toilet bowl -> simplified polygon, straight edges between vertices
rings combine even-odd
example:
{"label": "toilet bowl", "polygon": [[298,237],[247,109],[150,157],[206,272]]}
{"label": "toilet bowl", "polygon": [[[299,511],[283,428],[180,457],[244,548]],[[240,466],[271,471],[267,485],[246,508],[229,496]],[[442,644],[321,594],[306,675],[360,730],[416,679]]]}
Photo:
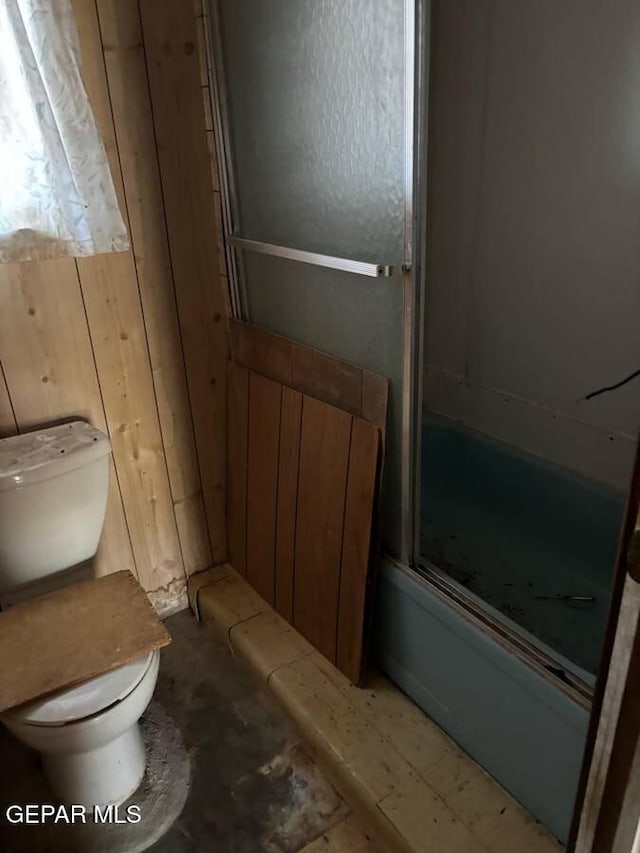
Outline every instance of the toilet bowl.
{"label": "toilet bowl", "polygon": [[[73,582],[76,573],[95,555],[103,526],[108,494],[110,445],[108,437],[85,422],[78,421],[0,440],[0,606],[4,608]],[[145,752],[138,721],[151,700],[158,675],[159,654],[157,650],[139,659],[53,695],[4,712],[0,719],[19,740],[41,753],[44,770],[54,793],[65,803],[91,806],[121,803],[135,791],[144,776]]]}
{"label": "toilet bowl", "polygon": [[145,752],[138,721],[152,698],[158,675],[159,651],[154,651],[138,660],[42,700],[24,705],[3,714],[2,721],[19,740],[41,753],[44,770],[52,790],[65,803],[83,805],[90,808],[94,805],[120,804],[136,790],[143,778],[145,767]]}

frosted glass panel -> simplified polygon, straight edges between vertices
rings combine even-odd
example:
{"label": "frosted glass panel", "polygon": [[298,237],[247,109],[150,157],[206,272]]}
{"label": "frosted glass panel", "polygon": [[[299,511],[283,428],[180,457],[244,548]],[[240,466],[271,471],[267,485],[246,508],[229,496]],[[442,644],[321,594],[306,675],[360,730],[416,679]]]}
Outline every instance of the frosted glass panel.
{"label": "frosted glass panel", "polygon": [[219,0],[228,94],[228,107],[241,232],[245,238],[359,260],[386,263],[403,262],[404,166],[404,0],[241,0]]}
{"label": "frosted glass panel", "polygon": [[386,376],[391,380],[391,390],[382,511],[384,543],[394,552],[398,552],[400,539],[401,473],[401,407],[403,319],[403,290],[400,276],[389,279],[374,279],[246,252],[244,260],[252,322],[270,331],[289,337]]}

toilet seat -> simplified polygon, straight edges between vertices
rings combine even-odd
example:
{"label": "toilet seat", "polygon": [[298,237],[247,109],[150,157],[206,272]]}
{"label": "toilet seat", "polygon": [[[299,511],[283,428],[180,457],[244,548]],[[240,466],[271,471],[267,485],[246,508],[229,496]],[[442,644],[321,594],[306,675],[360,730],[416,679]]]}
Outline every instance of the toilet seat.
{"label": "toilet seat", "polygon": [[40,700],[20,706],[4,713],[3,716],[26,725],[41,726],[61,726],[87,718],[108,708],[132,693],[144,677],[154,658],[154,651],[140,658],[89,680]]}

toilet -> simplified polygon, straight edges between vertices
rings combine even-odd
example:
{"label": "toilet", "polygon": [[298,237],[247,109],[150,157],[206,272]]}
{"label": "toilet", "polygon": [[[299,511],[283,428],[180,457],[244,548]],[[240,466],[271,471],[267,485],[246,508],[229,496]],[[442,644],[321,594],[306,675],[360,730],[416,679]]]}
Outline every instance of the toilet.
{"label": "toilet", "polygon": [[[4,608],[93,576],[89,561],[95,555],[104,522],[109,484],[110,443],[108,437],[85,422],[78,421],[0,440],[0,606]],[[62,691],[4,712],[0,719],[17,738],[40,753],[50,787],[61,802],[91,807],[122,804],[138,787],[145,771],[145,752],[138,721],[152,698],[158,675],[159,653],[156,649],[137,660]]]}

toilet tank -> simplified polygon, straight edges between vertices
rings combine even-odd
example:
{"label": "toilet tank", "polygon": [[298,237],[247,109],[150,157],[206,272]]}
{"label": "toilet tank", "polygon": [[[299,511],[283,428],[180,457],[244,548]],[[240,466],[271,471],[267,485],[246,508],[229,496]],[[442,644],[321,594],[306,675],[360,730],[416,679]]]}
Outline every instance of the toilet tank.
{"label": "toilet tank", "polygon": [[13,591],[75,566],[92,557],[96,552],[103,525],[108,494],[110,446],[108,437],[85,422],[79,421],[0,439],[0,593]]}

